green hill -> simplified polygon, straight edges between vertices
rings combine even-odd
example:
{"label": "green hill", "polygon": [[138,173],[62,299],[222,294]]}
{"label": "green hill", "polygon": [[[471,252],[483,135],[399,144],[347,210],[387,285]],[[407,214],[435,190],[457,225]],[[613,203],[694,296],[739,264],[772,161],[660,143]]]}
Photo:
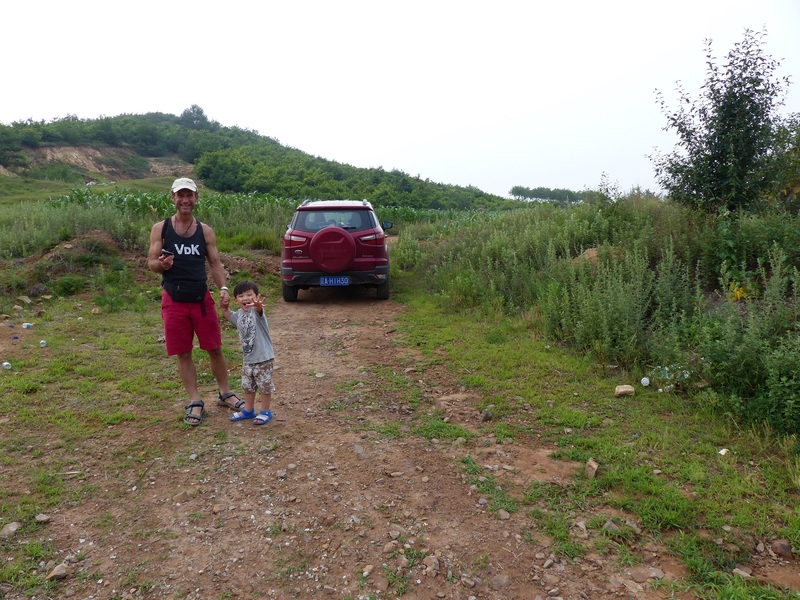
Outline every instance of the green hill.
{"label": "green hill", "polygon": [[82,119],[72,116],[50,122],[24,121],[0,126],[0,177],[0,198],[37,188],[32,182],[48,182],[53,191],[88,184],[143,180],[153,177],[195,176],[209,189],[218,192],[256,192],[291,198],[365,198],[377,205],[425,208],[495,208],[511,201],[478,189],[423,180],[398,170],[385,171],[381,168],[361,168],[313,156],[298,149],[286,147],[269,137],[236,127],[225,127],[207,118],[202,109],[195,104],[178,116],[161,113]]}

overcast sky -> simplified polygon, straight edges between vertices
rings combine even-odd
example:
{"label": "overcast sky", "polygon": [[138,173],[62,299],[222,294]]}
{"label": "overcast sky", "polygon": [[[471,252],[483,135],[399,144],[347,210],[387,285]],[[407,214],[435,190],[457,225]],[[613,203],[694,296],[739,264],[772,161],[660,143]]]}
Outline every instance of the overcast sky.
{"label": "overcast sky", "polygon": [[676,81],[696,98],[705,77],[704,39],[710,38],[719,63],[747,29],[767,32],[765,51],[783,64],[777,75],[794,76],[783,112],[800,112],[799,0],[679,0],[658,3],[639,0],[487,1],[414,0],[392,1],[314,0],[200,2],[139,0],[135,2],[26,0],[4,3],[2,10],[0,123],[30,119],[48,121],[74,115],[80,118],[161,112],[178,115],[195,103],[222,126],[240,126],[317,156],[360,167],[395,169],[436,182],[467,185],[505,196],[513,186],[583,189],[598,187],[603,173],[624,192],[637,185],[657,191],[650,154],[672,150],[676,137],[662,130],[666,122],[656,103],[655,89],[663,92],[670,106],[677,107]]}

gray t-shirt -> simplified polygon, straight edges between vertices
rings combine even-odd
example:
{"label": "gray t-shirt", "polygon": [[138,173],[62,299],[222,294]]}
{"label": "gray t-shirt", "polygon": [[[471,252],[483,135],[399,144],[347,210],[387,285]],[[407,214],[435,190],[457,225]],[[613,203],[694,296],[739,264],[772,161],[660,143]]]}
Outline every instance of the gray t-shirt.
{"label": "gray t-shirt", "polygon": [[274,358],[274,350],[269,331],[269,327],[265,311],[260,315],[252,307],[248,312],[240,308],[237,312],[230,312],[230,322],[236,326],[242,347],[244,364],[253,364],[260,363]]}

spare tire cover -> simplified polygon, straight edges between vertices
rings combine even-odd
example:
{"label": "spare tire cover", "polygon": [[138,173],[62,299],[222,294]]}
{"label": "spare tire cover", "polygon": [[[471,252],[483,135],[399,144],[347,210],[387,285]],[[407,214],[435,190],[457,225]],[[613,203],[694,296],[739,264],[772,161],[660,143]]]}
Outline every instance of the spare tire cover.
{"label": "spare tire cover", "polygon": [[326,227],[315,234],[310,243],[310,256],[319,270],[329,273],[341,272],[350,266],[355,256],[355,241],[346,231],[338,227]]}

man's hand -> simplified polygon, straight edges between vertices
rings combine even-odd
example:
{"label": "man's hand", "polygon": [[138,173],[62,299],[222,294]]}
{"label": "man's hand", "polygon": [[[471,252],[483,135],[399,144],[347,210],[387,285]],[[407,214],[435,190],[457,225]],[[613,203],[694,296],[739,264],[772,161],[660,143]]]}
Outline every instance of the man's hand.
{"label": "man's hand", "polygon": [[160,262],[161,266],[164,271],[169,270],[173,266],[174,258],[173,253],[162,249],[158,259]]}

